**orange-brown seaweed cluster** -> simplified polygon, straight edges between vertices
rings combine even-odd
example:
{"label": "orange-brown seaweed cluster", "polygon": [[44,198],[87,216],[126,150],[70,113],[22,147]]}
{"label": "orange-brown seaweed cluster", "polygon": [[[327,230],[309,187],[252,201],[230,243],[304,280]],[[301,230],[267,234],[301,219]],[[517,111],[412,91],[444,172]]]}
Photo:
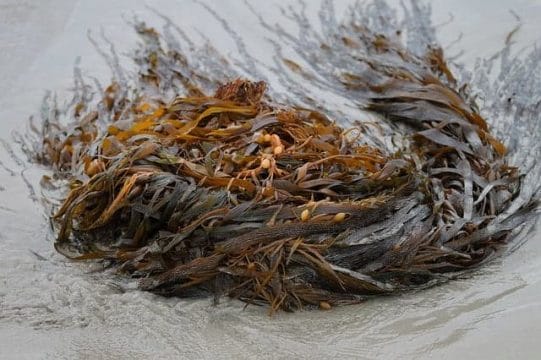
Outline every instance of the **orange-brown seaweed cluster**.
{"label": "orange-brown seaweed cluster", "polygon": [[[492,135],[476,109],[458,89],[440,50],[430,50],[425,58],[418,58],[396,43],[360,28],[364,45],[352,40],[344,46],[366,46],[375,56],[361,60],[371,65],[361,73],[339,78],[339,83],[365,100],[367,109],[383,115],[388,122],[408,124],[409,148],[394,152],[363,144],[363,127],[342,128],[320,111],[278,104],[265,95],[266,83],[238,79],[221,85],[209,96],[179,71],[173,81],[159,70],[183,56],[160,48],[157,31],[139,26],[139,31],[151,46],[137,58],[142,67],[135,94],[116,82],[109,86],[98,103],[75,102],[69,124],[45,124],[38,159],[52,166],[57,176],[71,180],[71,190],[53,217],[58,227],[57,250],[70,258],[107,260],[121,272],[140,279],[141,288],[169,296],[224,294],[255,304],[269,304],[272,310],[294,310],[310,305],[328,308],[335,305],[359,302],[368,295],[385,294],[433,284],[449,278],[444,275],[470,268],[490,258],[505,241],[514,222],[493,222],[517,192],[518,180],[517,170],[506,165],[503,146]],[[184,84],[186,95],[176,95],[172,100],[159,93],[167,80]],[[144,92],[152,87],[152,96]]]}

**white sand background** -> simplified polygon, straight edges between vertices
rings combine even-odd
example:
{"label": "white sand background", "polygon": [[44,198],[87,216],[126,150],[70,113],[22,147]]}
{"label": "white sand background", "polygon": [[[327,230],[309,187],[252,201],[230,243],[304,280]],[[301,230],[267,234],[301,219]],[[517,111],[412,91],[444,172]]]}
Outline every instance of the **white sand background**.
{"label": "white sand background", "polygon": [[[123,292],[90,266],[71,263],[54,252],[50,238],[46,238],[48,224],[41,205],[33,199],[29,186],[39,192],[39,180],[44,170],[24,164],[10,137],[11,131],[23,129],[29,115],[37,111],[45,89],[56,89],[60,100],[67,94],[72,83],[72,71],[75,58],[81,55],[84,73],[108,81],[109,69],[86,38],[87,29],[98,35],[101,27],[121,53],[134,47],[136,38],[122,17],[134,13],[159,28],[162,22],[149,12],[145,5],[158,8],[191,34],[201,30],[223,54],[235,55],[234,44],[212,16],[199,5],[189,0],[168,1],[111,0],[0,0],[0,138],[5,140],[0,146],[0,221],[0,359],[176,359],[180,358],[229,359],[305,358],[310,359],[541,359],[541,233],[532,234],[529,241],[517,251],[483,268],[472,277],[424,291],[391,298],[377,299],[360,305],[340,308],[328,312],[314,311],[268,317],[265,309],[226,300],[214,307],[209,300],[164,299],[134,290]],[[433,2],[434,23],[444,23],[454,13],[454,21],[438,29],[438,37],[443,45],[451,43],[462,32],[463,38],[449,53],[464,51],[461,61],[471,67],[476,58],[489,56],[501,48],[507,34],[517,23],[508,10],[513,9],[525,23],[515,38],[519,46],[531,46],[541,38],[541,1],[438,0]],[[263,58],[273,49],[264,42],[265,32],[247,14],[241,1],[212,1],[208,2],[244,37],[250,51]],[[280,20],[275,1],[252,1],[261,12]],[[309,11],[318,11],[318,1],[309,1]],[[6,143],[15,149],[15,158],[7,152]]]}

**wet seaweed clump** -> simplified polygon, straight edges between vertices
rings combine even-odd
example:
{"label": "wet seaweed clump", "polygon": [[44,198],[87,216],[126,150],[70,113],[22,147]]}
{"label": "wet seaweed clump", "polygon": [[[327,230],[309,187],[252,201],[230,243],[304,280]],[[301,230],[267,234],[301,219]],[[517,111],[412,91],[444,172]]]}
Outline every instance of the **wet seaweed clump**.
{"label": "wet seaweed clump", "polygon": [[[70,190],[52,218],[58,232],[55,248],[66,257],[79,260],[98,259],[139,281],[141,289],[168,296],[227,295],[249,303],[270,305],[271,310],[292,310],[313,306],[324,308],[359,302],[369,296],[393,293],[437,284],[462,271],[476,266],[495,256],[532,207],[533,201],[509,213],[509,206],[520,193],[519,171],[506,163],[504,145],[492,135],[464,86],[458,86],[439,49],[429,48],[424,56],[415,55],[397,41],[359,26],[347,28],[356,36],[337,40],[337,54],[349,53],[357,68],[326,73],[330,87],[356,97],[363,109],[380,115],[380,122],[406,140],[398,150],[375,145],[374,138],[388,136],[359,123],[346,128],[337,125],[345,121],[305,107],[276,103],[267,92],[267,83],[238,79],[219,84],[193,66],[181,52],[164,45],[157,31],[139,24],[135,27],[144,42],[134,56],[140,69],[136,79],[117,78],[94,101],[82,79],[76,98],[61,118],[58,111],[48,111],[35,152],[38,160],[52,167],[56,179],[68,180]],[[317,48],[323,58],[333,56],[328,45]]]}

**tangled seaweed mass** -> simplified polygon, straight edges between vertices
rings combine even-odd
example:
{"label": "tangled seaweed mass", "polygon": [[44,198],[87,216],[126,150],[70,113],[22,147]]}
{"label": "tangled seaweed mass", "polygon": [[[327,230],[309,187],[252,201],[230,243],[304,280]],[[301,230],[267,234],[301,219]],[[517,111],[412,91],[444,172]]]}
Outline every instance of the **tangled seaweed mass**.
{"label": "tangled seaweed mass", "polygon": [[[268,84],[239,78],[219,84],[213,78],[222,74],[209,74],[194,66],[171,39],[137,21],[135,28],[143,42],[134,56],[139,69],[137,78],[127,80],[121,69],[97,102],[78,73],[76,94],[64,122],[56,109],[49,111],[39,132],[40,143],[34,150],[37,160],[52,167],[55,179],[69,181],[70,192],[52,218],[58,232],[55,249],[72,260],[101,259],[121,272],[140,279],[140,288],[168,296],[227,295],[253,304],[269,304],[272,311],[356,303],[371,295],[387,294],[434,285],[492,258],[508,242],[512,230],[524,222],[537,204],[534,196],[510,213],[506,211],[521,189],[519,170],[506,162],[506,147],[492,135],[467,88],[457,82],[438,47],[429,47],[421,57],[404,46],[399,32],[393,37],[374,31],[353,17],[325,40],[307,30],[302,40],[281,34],[291,42],[305,43],[305,56],[321,74],[316,79],[294,61],[283,58],[283,64],[299,77],[356,98],[360,108],[380,115],[379,122],[359,121],[344,129],[339,115],[274,100],[266,93]],[[331,65],[348,57],[348,69],[328,69],[313,53]],[[398,134],[404,141],[398,146],[385,141]]]}

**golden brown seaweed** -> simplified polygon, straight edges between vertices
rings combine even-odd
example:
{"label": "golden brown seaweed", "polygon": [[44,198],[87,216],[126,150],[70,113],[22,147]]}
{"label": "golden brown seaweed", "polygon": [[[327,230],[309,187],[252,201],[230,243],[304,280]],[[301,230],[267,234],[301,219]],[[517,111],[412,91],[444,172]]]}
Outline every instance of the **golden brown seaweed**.
{"label": "golden brown seaweed", "polygon": [[[114,82],[105,90],[99,104],[76,103],[71,124],[45,123],[38,159],[54,168],[57,176],[71,180],[71,190],[53,218],[59,226],[56,250],[73,259],[103,259],[112,262],[120,271],[140,279],[140,288],[169,296],[189,296],[196,291],[229,295],[250,303],[270,305],[271,311],[298,309],[311,304],[326,310],[335,305],[357,303],[369,295],[393,293],[445,281],[445,275],[473,267],[489,259],[504,244],[512,227],[522,220],[512,216],[500,222],[494,222],[517,192],[519,185],[518,170],[505,164],[505,146],[491,135],[485,120],[459,89],[440,48],[429,48],[425,57],[418,57],[394,41],[361,27],[353,27],[360,40],[343,36],[341,45],[353,50],[365,45],[370,55],[359,59],[362,71],[337,75],[329,79],[364,101],[366,109],[384,115],[387,122],[408,124],[409,147],[398,152],[363,144],[364,128],[343,129],[319,111],[278,104],[265,95],[267,84],[239,79],[219,85],[212,96],[196,84],[206,83],[210,77],[191,68],[182,54],[161,48],[159,33],[138,23],[137,30],[147,45],[135,60],[141,68],[135,94],[129,93],[128,85]],[[177,84],[186,92],[168,101],[165,91]],[[301,66],[291,60],[282,60],[293,72],[305,74]]]}

